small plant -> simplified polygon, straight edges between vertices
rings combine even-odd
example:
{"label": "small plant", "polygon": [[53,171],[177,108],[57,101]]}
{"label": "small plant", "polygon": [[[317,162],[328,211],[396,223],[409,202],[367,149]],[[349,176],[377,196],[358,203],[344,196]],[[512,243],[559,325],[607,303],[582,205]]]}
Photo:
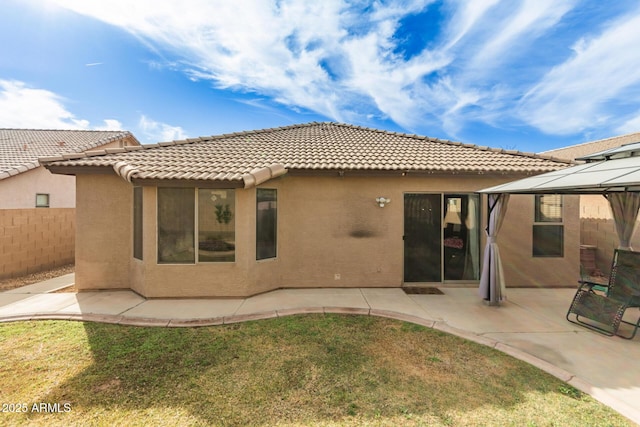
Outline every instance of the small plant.
{"label": "small plant", "polygon": [[223,205],[220,204],[215,206],[216,212],[216,219],[218,223],[230,224],[228,223],[233,219],[233,214],[230,209],[230,205],[229,204]]}

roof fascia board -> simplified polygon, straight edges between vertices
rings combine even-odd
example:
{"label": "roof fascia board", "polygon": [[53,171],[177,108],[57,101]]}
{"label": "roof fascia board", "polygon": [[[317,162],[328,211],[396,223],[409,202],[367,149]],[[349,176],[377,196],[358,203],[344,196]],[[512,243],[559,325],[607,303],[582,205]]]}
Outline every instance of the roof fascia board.
{"label": "roof fascia board", "polygon": [[483,171],[443,171],[399,170],[388,169],[390,170],[370,169],[296,169],[288,168],[288,175],[295,176],[331,176],[374,177],[391,177],[395,176],[406,177],[436,177],[440,176],[447,177],[457,176],[462,177],[475,177],[479,176],[490,177],[528,177],[545,172],[502,171],[493,172]]}
{"label": "roof fascia board", "polygon": [[57,174],[68,175],[91,174],[111,174],[116,175],[116,173],[111,166],[61,166],[46,164],[43,166],[52,173]]}
{"label": "roof fascia board", "polygon": [[177,187],[184,188],[188,187],[225,189],[234,188],[243,188],[245,183],[241,180],[225,181],[219,180],[193,180],[171,179],[145,179],[133,178],[131,181],[133,185],[160,187]]}

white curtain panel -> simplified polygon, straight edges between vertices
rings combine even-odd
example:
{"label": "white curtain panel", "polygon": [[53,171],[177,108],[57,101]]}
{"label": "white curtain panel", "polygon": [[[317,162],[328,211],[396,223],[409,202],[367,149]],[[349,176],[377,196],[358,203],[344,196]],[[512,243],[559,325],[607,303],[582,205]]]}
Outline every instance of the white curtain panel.
{"label": "white curtain panel", "polygon": [[487,241],[484,254],[483,265],[479,287],[479,293],[482,298],[487,301],[489,305],[499,305],[502,300],[506,298],[504,275],[497,241],[497,237],[506,213],[509,199],[509,194],[488,194],[489,208],[489,215],[487,233]]}
{"label": "white curtain panel", "polygon": [[611,207],[619,240],[619,248],[631,250],[630,241],[636,226],[636,223],[640,206],[640,193],[631,192],[611,193],[606,196]]}

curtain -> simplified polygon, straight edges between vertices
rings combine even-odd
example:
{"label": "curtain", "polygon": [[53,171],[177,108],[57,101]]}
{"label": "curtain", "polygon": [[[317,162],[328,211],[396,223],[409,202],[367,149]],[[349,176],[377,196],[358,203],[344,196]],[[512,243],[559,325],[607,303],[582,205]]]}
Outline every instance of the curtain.
{"label": "curtain", "polygon": [[640,205],[640,193],[630,192],[623,192],[621,193],[608,193],[607,198],[611,207],[619,240],[619,248],[631,250],[630,241],[636,226],[636,222]]}
{"label": "curtain", "polygon": [[504,275],[497,241],[497,236],[502,225],[506,212],[509,198],[509,194],[488,194],[489,207],[487,233],[487,242],[485,248],[479,291],[480,296],[491,305],[498,305],[505,297],[505,290]]}

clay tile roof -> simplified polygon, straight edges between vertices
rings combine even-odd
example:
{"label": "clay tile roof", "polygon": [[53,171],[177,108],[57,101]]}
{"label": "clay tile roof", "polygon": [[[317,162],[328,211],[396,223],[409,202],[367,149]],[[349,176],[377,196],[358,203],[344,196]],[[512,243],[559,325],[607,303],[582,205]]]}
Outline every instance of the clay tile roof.
{"label": "clay tile roof", "polygon": [[210,180],[238,180],[253,170],[279,165],[289,170],[394,170],[406,172],[493,173],[541,173],[565,167],[570,162],[557,160],[547,156],[496,149],[449,141],[330,122],[305,124],[153,144],[100,155],[85,153],[84,157],[64,160],[60,158],[46,159],[47,166],[66,167],[100,166],[111,167],[118,163],[116,170],[126,165],[128,177],[142,179],[186,179],[197,177]]}
{"label": "clay tile roof", "polygon": [[551,150],[539,153],[539,154],[551,156],[558,158],[571,160],[609,149],[615,148],[632,143],[640,142],[640,132],[637,132],[594,141],[592,141],[578,144]]}
{"label": "clay tile roof", "polygon": [[73,130],[45,130],[23,129],[0,129],[0,180],[41,166],[38,159],[42,157],[61,156],[68,156],[72,153],[82,152],[95,149],[111,142],[121,139],[128,138],[135,143],[140,144],[128,131],[95,131]]}

